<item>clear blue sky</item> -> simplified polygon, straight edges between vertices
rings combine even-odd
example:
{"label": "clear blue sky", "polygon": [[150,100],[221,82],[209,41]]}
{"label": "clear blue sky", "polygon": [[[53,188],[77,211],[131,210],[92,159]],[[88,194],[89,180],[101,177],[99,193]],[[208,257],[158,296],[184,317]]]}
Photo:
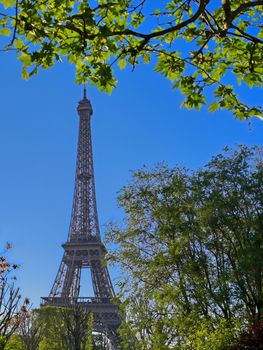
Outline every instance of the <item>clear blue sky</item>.
{"label": "clear blue sky", "polygon": [[[41,72],[29,81],[22,81],[20,71],[20,65],[11,54],[1,53],[1,84],[0,165],[0,247],[7,241],[14,243],[14,248],[10,255],[12,261],[21,264],[18,280],[23,296],[28,296],[37,307],[41,296],[47,296],[55,277],[63,252],[61,245],[67,238],[72,202],[75,169],[78,121],[76,111],[77,103],[82,96],[82,88],[74,84],[74,68],[66,64],[60,64],[50,70]],[[94,112],[92,123],[97,197],[100,221],[102,232],[106,223],[112,220],[120,222],[122,214],[116,203],[116,194],[121,187],[128,183],[131,176],[130,172],[143,166],[165,161],[171,166],[177,164],[192,168],[196,168],[203,165],[226,145],[232,146],[242,143],[249,145],[257,144],[262,145],[263,125],[261,121],[255,120],[250,124],[235,120],[230,113],[220,111],[212,114],[203,109],[199,112],[179,108],[182,98],[178,91],[172,90],[169,81],[154,72],[151,66],[140,66],[133,73],[129,69],[118,73],[119,85],[111,96],[98,92],[96,88],[88,89],[88,96],[91,100]],[[243,88],[242,92],[248,103],[261,103],[263,96]],[[116,271],[110,270],[115,277]]]}

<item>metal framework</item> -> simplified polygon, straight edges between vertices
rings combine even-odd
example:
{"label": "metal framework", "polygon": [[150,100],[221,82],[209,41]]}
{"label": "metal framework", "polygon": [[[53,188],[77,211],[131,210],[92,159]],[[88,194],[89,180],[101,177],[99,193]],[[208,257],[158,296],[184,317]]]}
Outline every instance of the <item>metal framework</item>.
{"label": "metal framework", "polygon": [[[42,305],[64,306],[68,305],[70,300],[74,300],[80,303],[89,311],[93,312],[95,331],[103,332],[107,336],[110,341],[111,349],[118,349],[118,344],[117,329],[120,323],[119,309],[117,305],[112,303],[114,292],[107,267],[102,262],[106,249],[101,240],[98,218],[96,200],[93,162],[91,129],[90,122],[93,111],[90,101],[86,98],[86,89],[84,89],[84,98],[79,102],[77,110],[80,118],[79,129],[77,159],[75,181],[73,205],[69,231],[67,242],[61,246],[64,248],[64,254],[54,284],[48,297],[42,298]],[[85,268],[90,268],[94,293],[94,298],[89,297],[79,298],[81,271]]]}

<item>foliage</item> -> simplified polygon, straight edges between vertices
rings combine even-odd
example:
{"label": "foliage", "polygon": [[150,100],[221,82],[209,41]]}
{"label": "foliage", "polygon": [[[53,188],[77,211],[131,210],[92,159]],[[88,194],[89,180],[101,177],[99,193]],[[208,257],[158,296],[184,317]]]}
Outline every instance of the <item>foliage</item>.
{"label": "foliage", "polygon": [[23,343],[20,337],[20,336],[15,334],[9,339],[7,344],[6,345],[4,349],[7,350],[25,350]]}
{"label": "foliage", "polygon": [[67,350],[64,344],[61,334],[61,330],[63,327],[63,323],[61,315],[61,308],[56,307],[52,307],[46,306],[48,307],[43,307],[36,311],[39,317],[40,323],[44,324],[44,334],[39,346],[39,350]]}
{"label": "foliage", "polygon": [[71,300],[66,307],[61,308],[61,315],[63,323],[63,327],[61,331],[62,337],[65,345],[68,350],[92,350],[92,342],[93,320],[93,315],[89,313],[85,307],[81,303]]}
{"label": "foliage", "polygon": [[247,331],[242,332],[236,344],[230,347],[228,347],[224,350],[262,350],[263,348],[263,321],[261,320],[256,323],[251,323]]}
{"label": "foliage", "polygon": [[[214,327],[208,322],[201,321],[197,322],[190,331],[190,335],[189,339],[194,349],[199,350],[216,350],[223,349],[234,341],[235,335],[237,331],[237,325],[232,324],[223,319]],[[181,345],[181,349],[189,349],[189,344],[185,345]]]}
{"label": "foliage", "polygon": [[22,304],[20,304],[21,297],[20,293],[19,288],[15,287],[14,282],[16,279],[14,272],[19,266],[16,264],[11,264],[4,255],[6,251],[12,248],[11,244],[7,242],[6,250],[0,258],[0,343],[3,349],[7,340],[13,335],[16,330],[25,320],[28,315],[28,310],[29,300],[26,298]]}
{"label": "foliage", "polygon": [[22,75],[26,79],[37,73],[39,67],[46,69],[65,58],[76,67],[76,79],[78,83],[84,83],[88,81],[109,92],[117,85],[113,68],[117,63],[121,70],[128,66],[134,67],[138,64],[153,61],[156,70],[169,79],[175,88],[179,88],[185,98],[183,104],[188,108],[199,108],[206,103],[207,88],[212,88],[214,99],[209,108],[210,112],[222,108],[232,111],[240,119],[255,116],[262,117],[262,108],[255,106],[249,107],[238,98],[238,84],[261,88],[263,72],[262,62],[263,56],[262,44],[263,44],[262,12],[263,1],[227,0],[216,1],[206,0],[172,0],[168,1],[132,0],[81,0],[77,1],[71,0],[1,0],[2,8],[0,12],[0,35],[6,36],[6,45],[1,50],[16,50],[19,59],[23,64]]}
{"label": "foliage", "polygon": [[39,319],[38,311],[34,310],[33,309],[25,321],[20,325],[19,329],[20,337],[20,341],[24,346],[24,350],[38,350],[39,346],[44,334],[44,324],[42,323],[40,317]]}
{"label": "foliage", "polygon": [[93,330],[93,318],[92,314],[87,313],[86,309],[81,306],[83,305],[76,303],[72,303],[66,307],[53,307],[47,306],[35,311],[38,315],[40,323],[44,325],[43,334],[43,338],[40,343],[39,350],[92,350],[93,342],[92,332]]}
{"label": "foliage", "polygon": [[119,197],[120,206],[124,208],[126,215],[123,228],[113,224],[109,226],[108,239],[119,247],[110,256],[111,260],[120,264],[123,273],[120,288],[127,320],[122,327],[122,335],[126,348],[139,350],[154,349],[223,349],[228,341],[230,345],[241,326],[251,318],[260,320],[263,309],[262,273],[263,263],[263,238],[262,234],[263,216],[263,174],[262,149],[255,147],[250,149],[243,145],[235,151],[225,149],[224,153],[213,158],[203,169],[193,172],[177,167],[171,170],[162,164],[151,170],[145,168],[134,173],[132,183],[123,189]]}
{"label": "foliage", "polygon": [[7,341],[6,337],[2,336],[0,336],[0,350],[4,350],[5,348],[5,344],[6,346]]}

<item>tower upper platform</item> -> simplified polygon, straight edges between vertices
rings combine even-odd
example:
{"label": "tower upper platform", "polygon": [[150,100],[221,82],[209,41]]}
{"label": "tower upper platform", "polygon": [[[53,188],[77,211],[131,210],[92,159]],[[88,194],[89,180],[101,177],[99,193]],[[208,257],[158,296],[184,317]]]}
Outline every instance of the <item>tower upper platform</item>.
{"label": "tower upper platform", "polygon": [[86,93],[86,88],[84,88],[84,92],[83,99],[79,101],[77,109],[77,111],[80,117],[85,118],[90,117],[93,113],[93,112],[90,100],[87,98]]}

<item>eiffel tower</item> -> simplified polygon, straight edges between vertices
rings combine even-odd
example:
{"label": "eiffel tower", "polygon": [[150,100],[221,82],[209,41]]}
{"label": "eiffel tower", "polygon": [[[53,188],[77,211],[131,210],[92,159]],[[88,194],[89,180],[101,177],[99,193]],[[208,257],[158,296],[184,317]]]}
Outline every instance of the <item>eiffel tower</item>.
{"label": "eiffel tower", "polygon": [[[64,249],[64,254],[54,283],[49,296],[42,298],[42,306],[68,306],[72,300],[84,306],[88,312],[92,312],[94,319],[94,331],[102,333],[109,339],[109,348],[114,350],[118,348],[118,342],[117,329],[120,323],[119,307],[111,301],[114,296],[114,291],[108,271],[107,267],[102,262],[107,250],[101,240],[98,218],[95,191],[94,171],[93,164],[92,143],[90,122],[93,111],[90,101],[86,98],[86,90],[84,87],[84,97],[79,103],[77,109],[80,118],[79,129],[77,158],[74,193],[73,206],[69,231],[67,242],[62,245]],[[94,297],[79,297],[80,289],[81,270],[88,268],[91,270],[91,277]]]}

